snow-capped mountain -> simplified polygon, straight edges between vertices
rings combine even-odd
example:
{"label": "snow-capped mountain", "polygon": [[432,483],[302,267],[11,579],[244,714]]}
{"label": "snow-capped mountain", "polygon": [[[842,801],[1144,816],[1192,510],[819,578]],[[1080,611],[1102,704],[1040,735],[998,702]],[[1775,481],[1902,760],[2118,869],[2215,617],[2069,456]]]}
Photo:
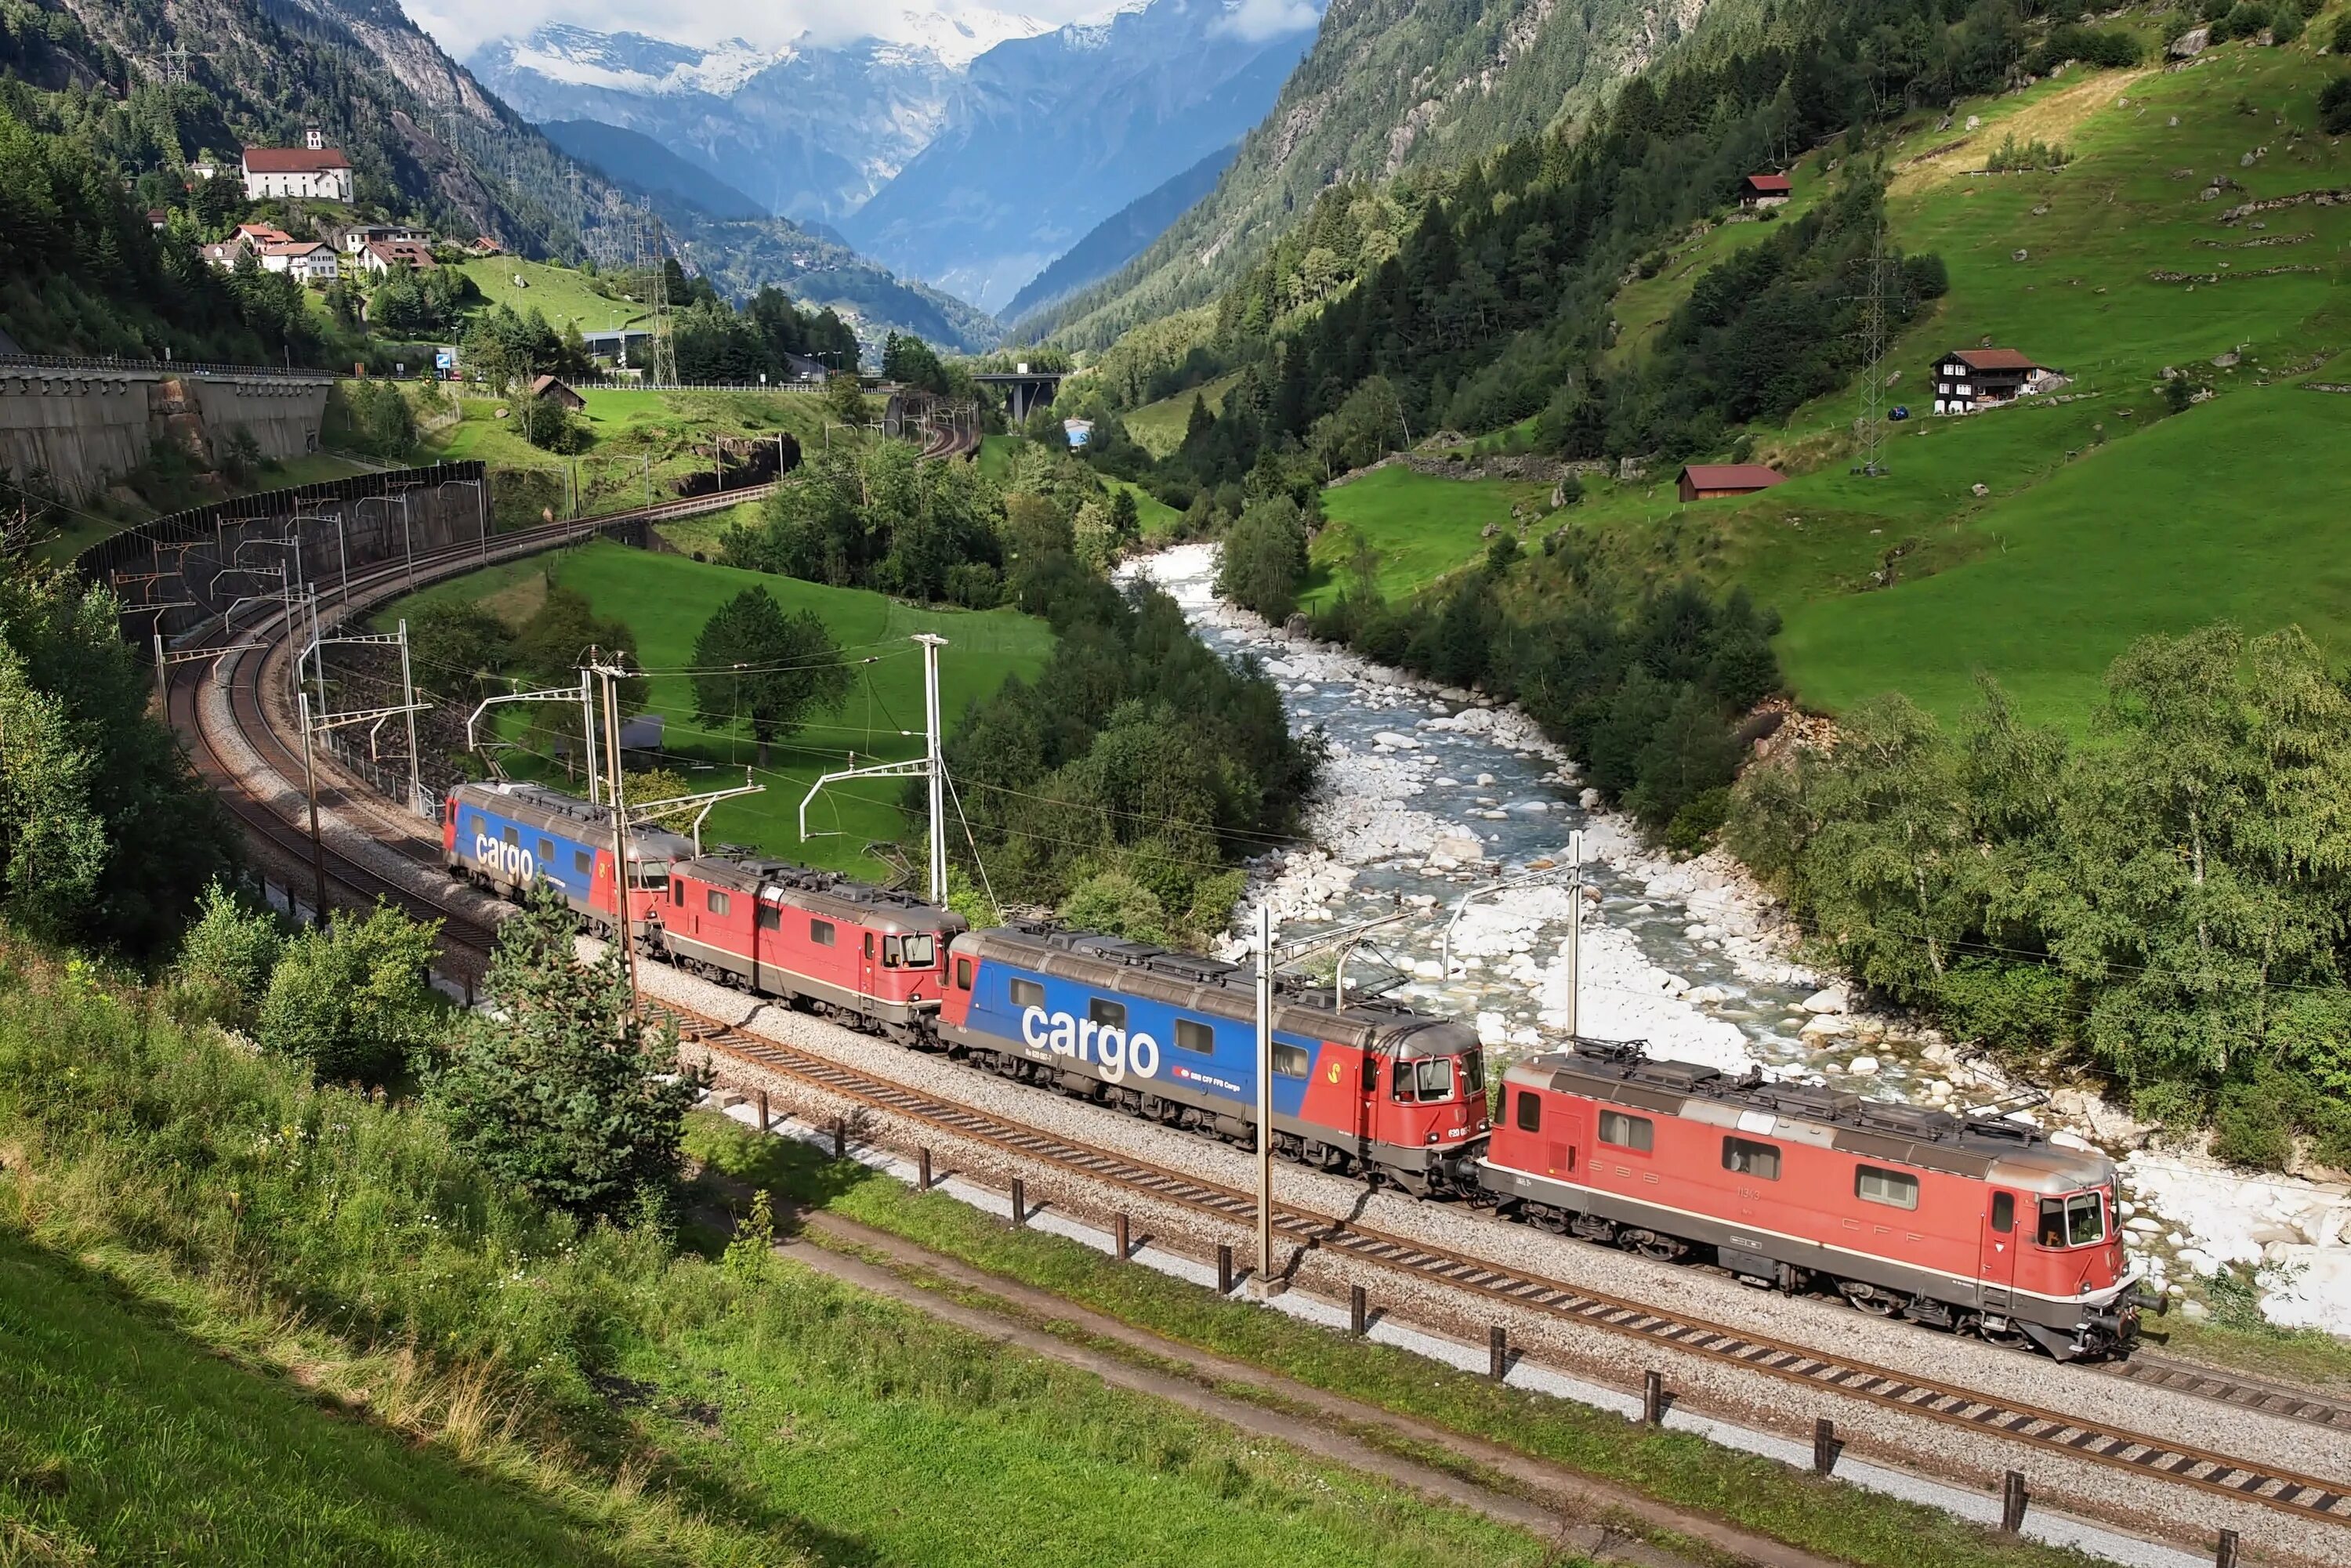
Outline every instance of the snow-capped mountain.
{"label": "snow-capped mountain", "polygon": [[468,62],[475,76],[532,120],[590,119],[639,131],[740,188],[778,214],[802,221],[836,222],[863,203],[935,136],[958,76],[979,56],[1002,43],[1044,32],[1046,25],[1014,13],[966,9],[948,14],[901,12],[876,16],[873,35],[837,47],[818,47],[805,37],[771,49],[736,38],[706,48],[629,32],[607,34],[559,23],[480,47]]}
{"label": "snow-capped mountain", "polygon": [[1235,141],[1262,120],[1315,36],[1321,6],[1304,0],[1146,0],[1100,19],[1007,42],[975,59],[958,85],[936,136],[891,182],[841,226],[861,251],[988,309],[1000,309],[1029,281],[1103,220]]}
{"label": "snow-capped mountain", "polygon": [[599,121],[644,134],[780,214],[841,231],[896,268],[987,307],[998,306],[1102,220],[1235,141],[1260,120],[1312,38],[1322,0],[1132,0],[1095,20],[1054,28],[1018,13],[978,9],[876,12],[864,38],[820,46],[807,36],[768,48],[737,38],[709,47],[558,24],[480,47],[467,63],[484,83],[534,121]]}

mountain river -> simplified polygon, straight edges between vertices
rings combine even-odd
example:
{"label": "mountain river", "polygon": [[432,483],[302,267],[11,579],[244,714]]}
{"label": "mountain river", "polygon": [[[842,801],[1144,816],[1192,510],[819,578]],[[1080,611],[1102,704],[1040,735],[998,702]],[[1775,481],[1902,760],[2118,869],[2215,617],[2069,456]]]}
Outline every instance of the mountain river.
{"label": "mountain river", "polygon": [[[1215,597],[1216,547],[1186,544],[1129,564],[1174,596],[1203,639],[1230,658],[1254,654],[1280,688],[1293,732],[1322,737],[1328,763],[1304,823],[1311,844],[1263,856],[1236,928],[1260,898],[1273,904],[1278,943],[1385,915],[1404,917],[1372,933],[1349,961],[1348,977],[1434,1015],[1473,1020],[1488,1049],[1490,1079],[1509,1061],[1562,1045],[1571,1021],[1569,836],[1583,833],[1584,907],[1572,1019],[1584,1038],[1645,1040],[1653,1054],[1742,1072],[1751,1066],[1865,1095],[2031,1120],[2076,1145],[2144,1144],[2146,1129],[2080,1091],[2041,1095],[1906,1020],[1853,1008],[1845,990],[1802,967],[1785,916],[1720,849],[1678,863],[1653,850],[1581,784],[1575,764],[1520,712],[1375,665],[1332,645],[1288,637]],[[2273,1322],[2351,1333],[2351,1193],[2335,1185],[2233,1172],[2195,1154],[2136,1148],[2122,1158],[2126,1239],[2170,1293],[2231,1261],[2258,1270],[2264,1312]],[[1242,957],[1247,944],[1234,936],[1220,956]]]}

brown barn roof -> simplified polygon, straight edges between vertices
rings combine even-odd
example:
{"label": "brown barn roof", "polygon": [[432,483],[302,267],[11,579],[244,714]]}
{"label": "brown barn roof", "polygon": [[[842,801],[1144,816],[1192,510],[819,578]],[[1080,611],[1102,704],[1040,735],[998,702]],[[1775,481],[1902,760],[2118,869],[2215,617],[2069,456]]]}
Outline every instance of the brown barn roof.
{"label": "brown barn roof", "polygon": [[1958,350],[1952,357],[1959,360],[1977,371],[2018,370],[2036,370],[2042,368],[2026,355],[2011,349],[1993,348]]}
{"label": "brown barn roof", "polygon": [[1746,176],[1746,183],[1749,188],[1761,193],[1788,193],[1792,192],[1792,182],[1788,175],[1774,173],[1758,173]]}
{"label": "brown barn roof", "polygon": [[1785,482],[1785,476],[1766,465],[1755,464],[1688,465],[1682,472],[1695,488],[1702,490],[1761,490]]}
{"label": "brown barn roof", "polygon": [[253,173],[306,173],[352,168],[346,153],[335,149],[310,150],[302,149],[247,148],[243,154],[244,168]]}

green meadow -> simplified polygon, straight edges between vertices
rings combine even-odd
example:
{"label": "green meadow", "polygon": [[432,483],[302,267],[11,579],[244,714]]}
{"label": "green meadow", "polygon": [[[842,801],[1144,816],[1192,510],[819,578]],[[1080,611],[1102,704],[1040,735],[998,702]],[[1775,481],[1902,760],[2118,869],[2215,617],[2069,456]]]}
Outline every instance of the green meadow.
{"label": "green meadow", "polygon": [[[1044,622],[1015,612],[912,607],[874,592],[831,587],[601,542],[487,570],[433,586],[381,612],[387,623],[434,601],[484,602],[517,625],[535,609],[550,583],[586,594],[599,615],[624,620],[637,637],[639,661],[651,672],[689,668],[696,639],[710,614],[747,586],[762,587],[789,612],[814,610],[852,664],[853,684],[841,712],[814,716],[803,730],[775,747],[764,769],[747,725],[705,725],[697,718],[691,676],[655,673],[648,711],[664,716],[669,763],[702,791],[752,780],[766,791],[722,803],[704,824],[704,841],[739,843],[790,859],[873,876],[883,869],[865,852],[869,842],[896,842],[907,833],[901,779],[869,779],[830,787],[809,810],[810,839],[799,838],[799,808],[810,785],[824,772],[922,756],[923,671],[915,632],[945,635],[940,680],[942,714],[951,735],[972,704],[990,695],[1011,674],[1033,679],[1050,653],[1053,636]],[[563,777],[552,759],[508,757],[501,764],[517,776]],[[504,733],[518,737],[525,722],[517,716]]]}
{"label": "green meadow", "polygon": [[[2256,632],[2296,622],[2339,657],[2351,658],[2351,577],[2335,564],[2351,542],[2351,483],[2337,458],[2351,442],[2351,395],[2302,390],[2303,383],[2351,382],[2337,355],[2351,340],[2351,205],[2299,204],[2222,224],[2232,204],[2351,186],[2351,151],[2315,131],[2315,95],[2335,67],[2313,57],[2331,17],[2292,48],[2222,46],[2186,70],[2069,71],[2021,92],[1959,105],[1951,130],[1917,115],[1885,150],[1891,242],[1945,259],[1951,290],[1888,346],[1889,402],[1911,415],[1886,426],[1883,477],[1854,475],[1851,389],[1799,410],[1784,428],[1752,429],[1756,460],[1777,464],[1792,481],[1754,497],[1679,505],[1665,468],[1635,484],[1587,483],[1587,499],[1536,527],[1573,528],[1599,553],[1657,580],[1691,572],[1719,584],[1741,583],[1784,617],[1779,653],[1801,701],[1828,711],[1896,688],[1947,716],[1970,705],[1978,671],[1996,674],[2030,716],[2079,726],[2097,702],[2104,667],[2137,636],[2231,618]],[[1417,480],[1391,470],[1328,492],[1312,598],[1331,593],[1358,531],[1381,550],[1383,589],[1407,593],[1479,554],[1484,522],[1506,520],[1523,486]],[[1773,223],[1742,223],[1690,235],[1617,296],[1614,364],[1635,361],[1707,267],[1772,233]],[[1986,342],[2019,349],[2070,378],[2054,394],[1958,419],[1932,416],[1928,369],[1943,351]],[[1980,170],[2010,134],[2063,144],[2074,156],[2061,170],[1993,175]],[[2160,392],[2166,368],[2187,371],[2211,399],[2171,414]],[[1798,164],[1791,221],[1824,188],[1817,159]]]}

